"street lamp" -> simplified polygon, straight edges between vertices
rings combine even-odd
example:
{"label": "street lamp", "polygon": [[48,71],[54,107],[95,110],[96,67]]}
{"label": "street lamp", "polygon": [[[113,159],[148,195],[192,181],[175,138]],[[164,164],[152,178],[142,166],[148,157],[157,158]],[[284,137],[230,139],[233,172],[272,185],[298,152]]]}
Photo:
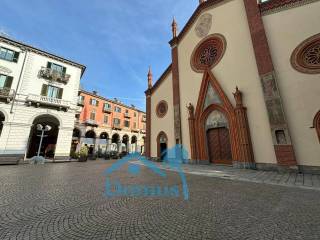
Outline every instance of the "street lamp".
{"label": "street lamp", "polygon": [[41,149],[42,145],[43,139],[45,137],[48,137],[44,135],[44,133],[49,131],[53,128],[51,126],[47,125],[37,124],[37,130],[40,131],[41,131],[41,135],[40,142],[38,150],[38,154],[37,155],[39,158]]}

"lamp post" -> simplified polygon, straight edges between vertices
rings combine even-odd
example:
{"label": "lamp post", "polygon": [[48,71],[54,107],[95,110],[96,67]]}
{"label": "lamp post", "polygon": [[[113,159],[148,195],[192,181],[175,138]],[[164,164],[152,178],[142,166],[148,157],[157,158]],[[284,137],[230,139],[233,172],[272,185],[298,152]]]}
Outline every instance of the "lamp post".
{"label": "lamp post", "polygon": [[51,126],[47,125],[37,124],[37,130],[40,131],[41,131],[40,140],[40,142],[37,155],[39,158],[41,149],[42,146],[43,138],[47,136],[44,135],[44,133],[49,131],[53,128]]}

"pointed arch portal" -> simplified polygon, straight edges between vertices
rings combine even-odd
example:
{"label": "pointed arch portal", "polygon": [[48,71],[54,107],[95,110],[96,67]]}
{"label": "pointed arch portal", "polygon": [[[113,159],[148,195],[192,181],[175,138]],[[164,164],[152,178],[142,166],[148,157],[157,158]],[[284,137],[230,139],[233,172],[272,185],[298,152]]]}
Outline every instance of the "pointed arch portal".
{"label": "pointed arch portal", "polygon": [[209,161],[213,163],[224,164],[238,164],[244,167],[252,167],[254,161],[251,141],[249,127],[246,114],[246,109],[242,103],[242,94],[237,88],[234,94],[236,102],[236,107],[233,106],[216,79],[210,70],[206,70],[204,73],[193,121],[190,127],[190,138],[195,140],[192,153],[192,159],[196,159],[202,161]]}

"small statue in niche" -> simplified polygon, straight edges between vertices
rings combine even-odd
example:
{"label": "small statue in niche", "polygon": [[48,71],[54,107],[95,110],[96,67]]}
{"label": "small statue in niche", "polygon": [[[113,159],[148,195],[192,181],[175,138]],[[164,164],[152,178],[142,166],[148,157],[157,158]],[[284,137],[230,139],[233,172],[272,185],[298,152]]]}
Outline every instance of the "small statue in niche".
{"label": "small statue in niche", "polygon": [[189,113],[189,118],[194,118],[194,107],[190,102],[188,106],[187,104],[187,108]]}

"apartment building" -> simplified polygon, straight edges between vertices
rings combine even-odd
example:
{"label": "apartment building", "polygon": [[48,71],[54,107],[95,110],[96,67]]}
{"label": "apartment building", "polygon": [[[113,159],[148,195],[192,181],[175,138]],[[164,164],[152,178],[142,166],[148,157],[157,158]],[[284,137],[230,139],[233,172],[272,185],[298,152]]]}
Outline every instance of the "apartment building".
{"label": "apartment building", "polygon": [[38,154],[40,142],[40,133],[39,128],[49,126],[50,130],[45,133],[40,151],[40,155],[53,159],[64,158],[69,156],[75,119],[75,115],[81,111],[81,108],[77,105],[80,80],[85,70],[85,66],[23,43],[1,36],[0,39],[0,162],[9,161],[17,161],[23,159],[30,158]]}
{"label": "apartment building", "polygon": [[112,100],[99,96],[97,92],[90,92],[82,90],[79,93],[79,98],[78,105],[82,107],[82,110],[78,117],[77,123],[73,133],[73,149],[76,149],[79,143],[82,145],[87,144],[90,154],[102,154],[106,151],[133,152],[144,152],[144,143],[146,127],[146,119],[145,112],[141,111],[132,105],[128,106],[116,99]]}

